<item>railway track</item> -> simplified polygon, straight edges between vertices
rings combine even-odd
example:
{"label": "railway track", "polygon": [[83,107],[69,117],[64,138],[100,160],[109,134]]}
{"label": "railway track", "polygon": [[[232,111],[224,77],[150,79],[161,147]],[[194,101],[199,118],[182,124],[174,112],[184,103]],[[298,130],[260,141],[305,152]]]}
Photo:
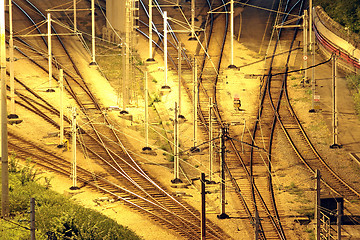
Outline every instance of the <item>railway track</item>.
{"label": "railway track", "polygon": [[[232,176],[232,182],[236,189],[241,190],[240,194],[246,199],[252,199],[245,210],[251,214],[249,218],[256,223],[258,222],[258,227],[255,228],[255,233],[262,239],[286,239],[286,233],[290,229],[280,220],[283,213],[278,210],[272,184],[271,155],[271,148],[275,129],[274,112],[272,109],[273,102],[280,102],[283,90],[282,83],[284,80],[282,76],[270,77],[273,73],[280,70],[273,68],[274,57],[272,57],[270,63],[268,77],[264,79],[258,116],[252,131],[252,135],[247,137],[245,141],[251,143],[250,146],[244,147],[245,150],[241,155],[237,149],[241,149],[241,145],[233,141],[229,141],[232,151],[232,156],[228,156],[227,166]],[[280,5],[278,10],[289,14],[296,7],[301,15],[302,8],[301,1],[296,4],[291,1],[286,1],[284,5]],[[277,18],[281,21],[286,21],[287,15],[282,18]],[[276,43],[272,56],[276,55]],[[256,217],[262,218],[261,223]],[[282,22],[275,22],[276,25]],[[235,134],[233,137],[238,138]]]}
{"label": "railway track", "polygon": [[[227,14],[220,14],[216,15],[217,20],[214,24],[214,14],[210,14],[208,26],[209,26],[208,35],[208,41],[203,45],[207,48],[197,48],[201,50],[196,55],[203,55],[200,66],[198,94],[195,98],[198,98],[198,114],[200,121],[199,125],[206,136],[209,130],[208,127],[209,116],[208,112],[209,98],[212,97],[215,104],[214,110],[216,123],[220,128],[226,126],[222,119],[222,114],[220,109],[216,103],[217,84],[227,31],[227,27],[225,27],[223,35],[218,35],[212,36],[213,29],[218,29],[219,25],[213,28],[213,24],[223,25],[227,26]],[[260,192],[268,191],[271,186],[265,185],[261,191],[254,183],[244,162],[239,154],[234,154],[228,157],[226,169],[239,197],[240,201],[244,208],[244,212],[251,222],[255,222],[255,208],[261,209],[262,217],[265,218],[260,225],[261,239],[273,238],[276,239],[284,239],[285,237],[279,219],[274,212],[276,212],[276,207],[273,207],[274,201],[267,200],[265,201]],[[238,153],[235,143],[231,140],[229,140],[233,152]],[[238,180],[235,180],[241,178],[246,181],[241,183],[241,192]],[[194,99],[194,96],[187,87],[190,99]],[[244,199],[253,199],[252,203]],[[262,180],[267,179],[266,174]],[[207,57],[212,55],[211,60]],[[248,188],[249,192],[243,191]],[[227,11],[226,6],[224,11]]]}
{"label": "railway track", "polygon": [[[81,184],[80,187],[88,186],[105,194],[116,200],[122,201],[128,206],[146,215],[155,221],[176,232],[187,239],[198,239],[199,231],[199,227],[193,224],[194,218],[184,218],[180,210],[177,211],[172,208],[172,212],[164,206],[164,203],[173,207],[173,205],[162,193],[157,198],[158,200],[162,198],[162,201],[153,201],[150,199],[120,186],[115,181],[110,181],[107,173],[101,172],[92,172],[81,167],[77,167],[78,180]],[[36,163],[36,165],[61,175],[70,176],[71,172],[71,162],[66,160],[58,154],[42,146],[13,132],[9,131],[9,149],[15,152],[16,158],[24,160],[31,159],[31,163]],[[223,239],[212,235],[214,230],[216,233],[216,226],[208,223],[208,239]],[[192,208],[186,203],[179,199],[179,203],[185,208]],[[193,210],[194,215],[199,214],[197,211]],[[172,218],[176,218],[174,222],[168,220]],[[156,195],[153,192],[153,197]]]}
{"label": "railway track", "polygon": [[[117,199],[125,201],[128,205],[148,215],[153,219],[189,239],[197,239],[200,234],[199,213],[184,203],[169,194],[141,168],[129,154],[123,143],[123,137],[117,135],[113,128],[114,124],[111,119],[107,118],[86,84],[74,62],[68,63],[64,56],[71,60],[71,55],[67,52],[63,43],[57,42],[54,53],[54,62],[56,67],[65,69],[65,77],[68,91],[79,105],[89,123],[87,128],[81,130],[81,138],[79,142],[91,158],[95,159],[105,168],[110,176],[119,180],[115,187],[106,181],[99,183],[103,176],[96,176],[92,173],[80,177],[82,181]],[[248,142],[252,142],[253,147],[246,150],[244,155],[240,156],[238,144],[231,140],[231,132],[228,142],[232,149],[228,156],[226,167],[227,172],[243,207],[245,216],[249,218],[249,222],[256,222],[256,214],[263,220],[259,224],[259,234],[261,239],[286,239],[285,233],[280,220],[272,190],[271,173],[271,144],[276,123],[280,125],[290,142],[308,142],[308,147],[301,147],[305,144],[294,144],[294,148],[302,158],[305,165],[312,171],[319,169],[324,172],[323,179],[323,184],[331,187],[336,194],[346,196],[349,200],[358,199],[359,194],[333,173],[326,164],[318,165],[323,160],[313,161],[317,154],[315,148],[312,155],[306,155],[301,152],[310,152],[311,144],[300,124],[295,130],[295,125],[299,124],[289,102],[286,87],[286,77],[270,77],[263,86],[263,106],[256,124],[253,135]],[[199,87],[199,113],[200,125],[204,134],[208,133],[208,108],[210,96],[216,101],[216,86],[221,63],[223,45],[219,48],[214,47],[210,41],[225,43],[226,29],[222,40],[210,37],[207,46],[206,54],[200,50],[204,57],[201,63],[201,69]],[[228,237],[212,223],[207,221],[209,239],[223,239]],[[46,48],[46,41],[34,40],[31,44],[27,44],[28,54],[46,55],[43,51],[31,46],[37,44]],[[179,69],[175,60],[178,53],[176,37],[174,37],[169,55],[175,69]],[[46,103],[29,103],[34,101],[23,95],[23,106],[39,111],[39,106],[44,107]],[[183,50],[182,55],[186,60],[182,62],[181,69],[188,72],[192,72],[191,60]],[[216,103],[215,112],[218,127],[224,127],[221,110]],[[194,98],[193,94],[186,79],[182,79],[182,83],[190,99]],[[289,107],[283,107],[280,100],[285,94]],[[280,71],[271,67],[268,76],[275,75]],[[42,71],[46,71],[45,57],[38,67],[42,66]],[[58,128],[57,124],[43,113],[43,118],[48,118],[49,122]],[[100,125],[90,123],[95,118],[104,124]],[[227,16],[223,14],[217,16],[218,23]],[[69,175],[69,170],[54,170]],[[180,221],[181,229],[173,222]],[[208,52],[212,57],[212,62],[208,61]],[[160,34],[158,45],[160,45],[163,38]],[[18,39],[22,46],[26,42]],[[59,114],[53,109],[53,115]],[[261,141],[261,149],[257,147]],[[210,52],[214,50],[222,52]],[[165,216],[160,218],[156,215]],[[312,159],[310,163],[306,161]]]}
{"label": "railway track", "polygon": [[[256,166],[256,161],[260,166],[261,161],[267,162],[265,171],[260,171],[264,173],[267,171],[270,173],[268,177],[271,182],[271,145],[274,138],[274,132],[278,123],[293,148],[300,161],[313,173],[318,169],[325,172],[323,177],[322,175],[322,182],[334,192],[334,195],[343,196],[344,198],[359,199],[359,194],[354,188],[350,186],[335,173],[322,158],[311,143],[291,106],[287,90],[288,64],[291,55],[289,54],[287,60],[285,71],[279,75],[278,75],[280,71],[272,67],[272,62],[271,62],[267,80],[266,81],[263,96],[267,95],[268,99],[264,99],[261,110],[259,122],[266,127],[262,127],[262,135],[265,135],[266,148],[269,155],[258,162],[255,156],[251,159],[252,163],[250,163],[250,172],[253,172],[252,168]],[[293,40],[290,45],[288,53],[291,53],[297,30],[295,28],[295,32]],[[267,126],[271,127],[270,135],[266,130]],[[273,116],[273,121],[266,123],[271,116]],[[257,131],[251,138],[257,139]],[[253,175],[260,176],[258,172],[251,174]],[[269,109],[272,109],[273,113],[269,113]],[[260,181],[264,181],[261,178],[257,177]],[[300,7],[299,16],[301,12],[302,7]],[[268,157],[268,161],[263,161],[267,159]],[[255,178],[255,185],[257,180]]]}
{"label": "railway track", "polygon": [[[79,144],[95,159],[105,166],[114,179],[117,179],[117,185],[126,190],[130,194],[137,195],[144,203],[130,203],[134,206],[137,206],[139,210],[145,210],[159,216],[157,221],[184,236],[188,239],[197,239],[200,235],[200,215],[198,211],[177,199],[168,193],[143,170],[129,154],[122,143],[123,137],[118,135],[114,129],[112,121],[103,114],[100,106],[82,78],[80,72],[76,69],[76,65],[72,62],[74,68],[70,70],[65,68],[65,77],[68,91],[79,105],[82,112],[87,119],[88,127],[84,128],[80,131],[81,135],[78,139]],[[206,224],[207,232],[207,238],[212,239],[223,239],[228,237],[224,232],[208,220]],[[61,61],[70,61],[71,57],[64,44],[58,43],[57,47],[62,57],[67,56],[67,60],[57,59],[58,66],[61,66]],[[117,195],[116,191],[109,188],[106,190],[107,194]],[[90,121],[96,119],[104,124],[95,124]],[[47,71],[43,66],[42,71]],[[134,202],[140,201],[134,198]],[[117,198],[123,200],[127,198]],[[52,124],[57,125],[53,121]],[[63,170],[64,174],[67,171]]]}

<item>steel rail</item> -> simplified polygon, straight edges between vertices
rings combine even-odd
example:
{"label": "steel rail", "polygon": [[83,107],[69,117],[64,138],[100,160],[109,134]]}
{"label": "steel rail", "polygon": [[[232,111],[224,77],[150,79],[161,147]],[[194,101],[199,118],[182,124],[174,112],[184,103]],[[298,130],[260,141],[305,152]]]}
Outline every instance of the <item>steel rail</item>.
{"label": "steel rail", "polygon": [[[270,86],[272,67],[277,47],[281,34],[282,30],[280,28],[278,35],[274,48],[272,56],[270,59],[270,67],[267,75],[268,75],[267,79],[265,82],[261,99],[260,104],[257,120],[255,123],[254,129],[252,137],[252,146],[256,143],[254,141],[256,137],[256,132],[258,128],[258,124],[260,123],[260,119],[262,115],[264,100],[265,100],[266,92],[270,90]],[[269,181],[271,197],[272,204],[274,208],[274,212],[276,220],[276,222],[274,218],[267,207],[260,193],[257,189],[256,184],[253,189],[257,191],[256,192],[262,203],[273,225],[278,232],[280,239],[286,239],[284,231],[282,227],[279,215],[277,209],[273,190],[272,185],[271,178],[270,176]],[[254,154],[254,148],[255,147],[251,147],[250,158],[250,175],[252,175],[252,165]],[[268,148],[271,149],[271,144],[275,125],[273,120],[273,127],[271,131],[269,146]],[[288,11],[290,0],[286,2],[284,12],[291,12],[291,9]],[[282,23],[286,21],[288,14],[283,17]],[[269,159],[269,167],[271,163],[271,159]],[[254,203],[255,201],[255,195],[253,195]],[[266,239],[265,235],[261,236]],[[268,150],[269,153],[272,150]],[[271,175],[271,171],[269,174]]]}
{"label": "steel rail", "polygon": [[[95,130],[95,132],[96,132],[96,131]],[[171,196],[170,197],[171,199]]]}
{"label": "steel rail", "polygon": [[[195,230],[200,228],[181,216],[180,216],[170,211],[162,206],[151,201],[112,182],[79,166],[77,168],[79,175],[79,181],[96,189],[106,193],[135,207],[136,209],[144,211],[153,216],[172,226],[175,230],[191,238],[199,232]],[[13,143],[11,140],[9,143],[11,149],[16,149],[16,156],[25,159],[25,157],[18,155],[22,153],[36,162],[36,164],[61,174],[69,176],[71,174],[70,169],[71,163],[60,157],[57,154],[49,152],[34,143],[29,142],[25,142],[23,138],[11,132],[9,132],[10,139],[15,139],[22,142],[24,144],[29,145],[34,149],[40,150],[53,158],[57,159],[56,164],[52,161],[48,161],[48,157],[44,158],[38,153],[30,152],[18,143]],[[159,209],[183,222],[187,225],[191,224],[190,233],[187,229],[183,229],[180,224],[175,224],[167,219],[162,217],[157,212],[153,212],[127,199],[128,198],[115,193],[115,190],[108,190],[114,188],[119,190],[144,202],[150,204]],[[101,187],[102,183],[108,185],[108,187]],[[69,168],[69,171],[64,169]]]}

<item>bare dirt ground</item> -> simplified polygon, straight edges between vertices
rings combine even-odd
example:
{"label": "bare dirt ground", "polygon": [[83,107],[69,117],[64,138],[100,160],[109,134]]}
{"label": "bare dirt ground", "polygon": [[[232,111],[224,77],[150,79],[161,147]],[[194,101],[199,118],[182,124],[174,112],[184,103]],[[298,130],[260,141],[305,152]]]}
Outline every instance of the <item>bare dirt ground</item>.
{"label": "bare dirt ground", "polygon": [[[352,184],[358,186],[359,166],[349,157],[348,152],[358,151],[359,135],[353,133],[352,128],[360,129],[359,121],[354,117],[354,112],[351,107],[351,100],[347,98],[341,105],[340,130],[340,143],[344,144],[344,149],[328,150],[331,142],[331,126],[329,118],[329,108],[330,104],[328,79],[329,67],[324,66],[317,71],[319,92],[321,96],[321,105],[323,110],[314,114],[309,114],[308,109],[312,106],[307,93],[308,87],[303,89],[300,85],[301,76],[297,75],[289,82],[290,92],[296,110],[313,140],[323,154],[327,156],[331,165]],[[307,238],[309,234],[305,232],[306,227],[310,233],[313,226],[303,227],[293,221],[294,216],[298,216],[301,211],[313,208],[313,192],[308,190],[314,186],[312,176],[298,162],[289,157],[289,151],[284,148],[286,139],[279,134],[276,142],[278,150],[275,155],[275,168],[274,173],[276,186],[278,190],[277,197],[286,216],[290,227],[295,229],[294,238],[301,239]],[[263,74],[263,61],[259,63],[235,70],[224,70],[220,84],[221,92],[220,96],[221,106],[227,109],[228,119],[235,122],[249,122],[253,119],[257,104],[259,78],[248,78],[249,74]],[[144,168],[159,179],[164,186],[171,187],[170,181],[173,177],[172,164],[160,148],[158,140],[151,139],[149,143],[155,147],[156,156],[142,155],[140,151],[145,142],[141,129],[143,129],[143,110],[140,98],[139,105],[131,110],[134,121],[121,120],[116,112],[108,112],[110,116],[116,119],[121,131],[128,140],[127,144],[132,145],[133,154],[138,158]],[[107,215],[133,230],[145,239],[182,239],[148,219],[143,217],[139,213],[129,209],[120,202],[111,203],[106,201],[97,203],[93,201],[104,196],[94,191],[85,188],[73,195],[74,199],[85,206],[93,208]],[[208,195],[207,212],[209,218],[215,221],[227,231],[235,239],[251,239],[253,231],[246,219],[238,218],[237,213],[236,199],[232,194],[230,183],[228,187],[229,197],[227,207],[228,214],[234,218],[218,221],[215,215],[219,213],[219,192],[215,189]],[[79,43],[72,41],[73,47],[73,53],[85,77],[104,106],[115,106],[118,102],[116,90],[99,73],[96,68],[90,68],[88,64],[90,59]],[[58,138],[49,137],[49,133],[58,131],[36,117],[18,108],[17,112],[24,122],[19,125],[13,125],[8,128],[21,132],[25,137],[44,145],[47,145],[70,160],[72,152],[56,149]],[[47,78],[46,74],[39,73],[23,59],[16,63],[16,76],[25,80],[58,107],[58,90],[51,96],[44,92]],[[192,108],[184,93],[183,113],[188,120],[180,128],[182,139],[182,148],[186,149],[192,146]],[[198,177],[201,171],[208,172],[208,156],[204,155],[188,156],[182,163],[189,165],[192,170],[189,178]],[[242,66],[249,62],[254,62],[260,59],[259,55],[240,44],[235,44],[236,52],[241,52],[241,56],[235,56],[235,65]],[[68,189],[72,184],[70,178],[55,175],[47,172],[52,178],[53,189],[61,193],[72,194]],[[199,186],[196,182],[187,189],[174,189],[179,193],[186,193],[186,200],[199,209],[200,206]],[[146,67],[154,79],[158,79],[158,84],[152,83],[150,87],[156,92],[160,89],[164,73],[158,68],[164,65],[158,59],[158,63]],[[173,100],[176,96],[175,91],[161,98],[169,117],[172,116]],[[95,171],[102,171],[98,166],[94,165],[91,159],[85,158],[80,150],[77,152],[79,165],[89,167]],[[231,106],[235,94],[240,94],[244,111],[239,115],[234,112]],[[298,188],[304,190],[301,195],[293,194],[285,188],[293,183]],[[169,83],[173,89],[177,89],[177,76],[173,73],[169,73]],[[360,235],[356,229],[348,229],[349,234],[356,238]],[[146,42],[139,41],[139,49],[147,49]],[[153,120],[153,124],[159,120],[156,113],[152,112]],[[68,97],[65,105],[73,106],[74,102]],[[346,88],[342,87],[343,96],[349,96]],[[228,61],[223,61],[224,69],[228,66]],[[295,69],[299,64],[298,59],[294,64]],[[144,54],[140,56],[145,60],[148,56]],[[201,141],[206,141],[204,137],[200,135]]]}

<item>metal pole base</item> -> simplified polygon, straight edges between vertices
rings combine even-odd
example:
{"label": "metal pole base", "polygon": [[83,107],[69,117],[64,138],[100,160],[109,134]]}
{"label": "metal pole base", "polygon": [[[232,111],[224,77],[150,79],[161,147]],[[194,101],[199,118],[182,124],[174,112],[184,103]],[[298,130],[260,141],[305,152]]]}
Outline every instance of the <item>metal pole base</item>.
{"label": "metal pole base", "polygon": [[227,213],[222,213],[219,215],[217,215],[217,218],[220,219],[226,219],[230,218],[229,215],[225,214]]}
{"label": "metal pole base", "polygon": [[6,117],[9,119],[17,119],[20,117],[16,114],[10,114]]}
{"label": "metal pole base", "polygon": [[187,40],[194,41],[198,39],[195,37],[191,37]]}
{"label": "metal pole base", "polygon": [[95,62],[90,62],[89,66],[90,64],[90,66],[94,66],[98,64]]}
{"label": "metal pole base", "polygon": [[166,85],[165,85],[161,87],[160,91],[163,93],[167,93],[171,92],[171,90],[170,86]]}
{"label": "metal pole base", "polygon": [[227,67],[230,69],[234,69],[238,68],[234,65],[232,64]]}
{"label": "metal pole base", "polygon": [[125,110],[123,110],[119,112],[121,113],[119,114],[124,115],[129,114],[129,112]]}
{"label": "metal pole base", "polygon": [[176,178],[172,180],[171,179],[171,183],[176,184],[183,183],[183,181],[181,179],[177,178]]}
{"label": "metal pole base", "polygon": [[55,90],[50,88],[45,91],[51,93],[54,92],[55,92]]}
{"label": "metal pole base", "polygon": [[342,145],[340,144],[334,144],[330,145],[330,148],[333,149],[338,149],[342,148]]}
{"label": "metal pole base", "polygon": [[76,186],[72,186],[71,188],[70,186],[70,190],[79,190],[80,188]]}
{"label": "metal pole base", "polygon": [[23,120],[18,118],[14,118],[16,119],[12,118],[13,119],[10,118],[9,117],[8,124],[12,125],[15,124],[19,124],[23,122]]}
{"label": "metal pole base", "polygon": [[57,148],[64,148],[66,146],[64,144],[61,144],[57,145]]}
{"label": "metal pole base", "polygon": [[218,184],[216,182],[212,180],[213,181],[207,180],[205,180],[206,184]]}
{"label": "metal pole base", "polygon": [[149,58],[145,61],[148,62],[155,62],[155,59],[153,58]]}
{"label": "metal pole base", "polygon": [[180,114],[179,116],[178,114],[178,122],[180,123],[184,123],[186,120],[185,116],[184,116]]}
{"label": "metal pole base", "polygon": [[197,147],[191,147],[190,150],[191,153],[199,153],[200,151],[201,150]]}
{"label": "metal pole base", "polygon": [[152,148],[147,146],[148,147],[144,147],[143,146],[142,151],[147,152],[148,151],[152,151]]}

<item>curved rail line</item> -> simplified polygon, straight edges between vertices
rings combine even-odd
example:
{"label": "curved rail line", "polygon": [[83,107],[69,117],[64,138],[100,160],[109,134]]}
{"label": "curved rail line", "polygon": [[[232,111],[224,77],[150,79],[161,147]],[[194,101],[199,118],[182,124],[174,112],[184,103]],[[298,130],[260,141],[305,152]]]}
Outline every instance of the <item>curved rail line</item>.
{"label": "curved rail line", "polygon": [[[183,223],[183,233],[192,238],[196,239],[199,235],[200,230],[199,229],[200,223],[199,214],[180,202],[161,188],[158,183],[154,182],[140,167],[130,156],[112,127],[111,121],[106,116],[101,114],[106,124],[104,127],[95,126],[93,123],[89,124],[93,129],[86,129],[81,141],[78,139],[85,149],[86,149],[94,156],[106,163],[113,160],[113,164],[107,164],[107,168],[112,168],[111,174],[112,174],[125,180],[121,182],[134,191],[139,191],[152,201],[158,203],[164,208],[172,209],[172,211],[176,211],[176,214]],[[213,239],[227,238],[226,234],[225,234],[209,221],[207,221],[208,236]],[[94,107],[85,106],[83,105],[84,98],[81,96],[76,99],[82,109],[90,121],[91,114],[96,114],[88,111],[92,109],[99,110],[97,102],[91,105]],[[76,91],[68,91],[72,94],[78,95],[81,88]],[[186,229],[187,226],[197,226],[195,230]],[[86,88],[80,92],[84,92],[89,95],[91,93]],[[68,81],[72,80],[67,79],[68,83],[68,88],[72,88],[74,86]],[[171,217],[165,221],[175,221],[174,217]],[[191,233],[193,237],[189,236],[189,233],[184,233],[187,231]],[[139,175],[144,180],[139,180]],[[130,187],[125,182],[131,183]],[[89,98],[94,102],[94,98]],[[82,84],[86,85],[83,80]]]}

